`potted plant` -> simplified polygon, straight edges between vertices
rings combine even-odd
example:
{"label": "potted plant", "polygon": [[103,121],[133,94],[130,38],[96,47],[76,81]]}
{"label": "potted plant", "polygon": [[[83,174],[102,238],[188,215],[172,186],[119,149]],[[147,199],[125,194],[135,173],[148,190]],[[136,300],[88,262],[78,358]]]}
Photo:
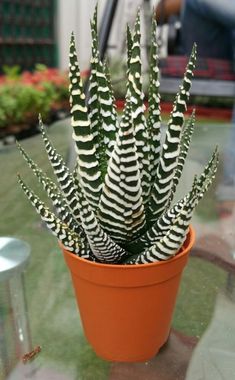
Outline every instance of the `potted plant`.
{"label": "potted plant", "polygon": [[91,24],[92,36],[92,50],[89,105],[86,106],[73,35],[70,46],[70,98],[73,134],[77,155],[77,165],[71,172],[49,140],[40,117],[39,121],[46,150],[59,184],[53,183],[30,158],[20,145],[20,150],[50,198],[57,212],[53,213],[27,186],[19,175],[19,182],[28,198],[54,235],[58,238],[71,274],[86,336],[99,356],[109,360],[120,361],[142,361],[153,357],[167,340],[181,275],[194,241],[194,232],[190,224],[194,209],[210,185],[217,169],[218,154],[217,147],[201,175],[195,177],[190,191],[180,200],[172,204],[176,187],[180,179],[187,155],[195,121],[194,111],[188,121],[184,122],[184,116],[196,59],[196,45],[192,51],[182,84],[175,100],[162,147],[160,142],[161,126],[157,46],[155,38],[156,23],[152,21],[152,38],[150,70],[149,106],[147,118],[145,113],[141,83],[140,38],[140,16],[138,12],[133,35],[127,27],[128,70],[125,108],[119,122],[116,111],[107,68],[99,59],[97,43],[97,15],[96,10]]}

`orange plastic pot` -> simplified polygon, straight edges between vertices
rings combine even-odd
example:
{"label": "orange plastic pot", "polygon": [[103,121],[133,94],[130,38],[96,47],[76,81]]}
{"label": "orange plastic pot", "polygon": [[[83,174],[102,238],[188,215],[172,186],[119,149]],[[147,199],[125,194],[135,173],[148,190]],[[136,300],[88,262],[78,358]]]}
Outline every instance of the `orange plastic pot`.
{"label": "orange plastic pot", "polygon": [[186,264],[189,252],[193,245],[195,236],[191,227],[187,239],[179,254],[167,261],[140,265],[114,265],[95,263],[85,260],[63,249],[64,257],[70,271],[85,334],[97,355],[107,360],[131,362],[148,360],[154,356],[166,341],[168,337],[178,289],[182,272]]}

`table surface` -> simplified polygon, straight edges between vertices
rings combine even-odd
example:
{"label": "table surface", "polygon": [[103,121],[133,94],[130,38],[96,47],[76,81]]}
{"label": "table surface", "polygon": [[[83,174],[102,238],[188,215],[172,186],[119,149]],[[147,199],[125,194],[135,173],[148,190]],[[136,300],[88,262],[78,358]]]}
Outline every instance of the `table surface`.
{"label": "table surface", "polygon": [[[231,380],[235,377],[235,231],[235,188],[223,179],[227,170],[235,179],[235,162],[231,149],[235,144],[232,124],[206,122],[197,124],[188,160],[178,192],[178,196],[189,188],[195,173],[199,173],[209,158],[216,143],[220,151],[220,165],[216,179],[211,189],[196,211],[193,222],[196,233],[196,242],[183,276],[169,339],[156,357],[146,363],[108,363],[97,357],[85,339],[76,305],[68,272],[56,241],[42,225],[13,180],[8,183],[5,179],[2,187],[0,210],[5,219],[0,226],[3,233],[28,241],[31,247],[30,263],[25,272],[24,291],[26,298],[25,312],[29,325],[31,347],[41,346],[41,351],[35,357],[33,361],[23,365],[22,356],[27,352],[22,352],[20,343],[16,343],[17,330],[12,334],[13,315],[11,310],[4,311],[0,298],[0,332],[6,331],[8,363],[0,356],[0,379],[15,380],[27,379],[42,380],[104,380],[133,380],[183,380],[216,379]],[[18,153],[15,146],[4,148],[1,152],[0,169],[2,174],[7,164],[12,177],[16,168],[22,170],[24,177],[38,191],[39,187]],[[65,154],[70,130],[68,122],[62,121],[49,128],[49,133],[57,147]],[[39,135],[21,143],[47,171],[38,148],[41,144]],[[15,203],[7,208],[4,201],[7,193]],[[21,224],[25,219],[25,227]]]}

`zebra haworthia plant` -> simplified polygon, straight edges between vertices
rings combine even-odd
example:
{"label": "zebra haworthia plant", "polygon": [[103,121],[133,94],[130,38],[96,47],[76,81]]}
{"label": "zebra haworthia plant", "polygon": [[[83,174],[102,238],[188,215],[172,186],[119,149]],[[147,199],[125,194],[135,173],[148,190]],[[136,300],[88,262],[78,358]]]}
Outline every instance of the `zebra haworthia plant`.
{"label": "zebra haworthia plant", "polygon": [[102,63],[99,57],[97,38],[97,12],[96,10],[91,24],[92,36],[92,49],[90,87],[90,97],[87,107],[78,64],[74,38],[72,34],[70,48],[70,90],[71,120],[77,156],[77,162],[74,170],[70,171],[48,138],[41,119],[39,121],[45,148],[59,184],[53,183],[32,160],[19,144],[19,149],[51,200],[53,205],[53,212],[27,186],[19,174],[18,180],[25,193],[50,230],[62,243],[66,249],[85,259],[104,263],[123,264],[138,264],[166,260],[177,254],[186,238],[194,209],[210,185],[217,169],[218,157],[217,147],[200,176],[195,176],[191,189],[184,197],[174,204],[172,202],[177,185],[180,179],[188,151],[195,123],[194,111],[185,123],[184,116],[196,59],[196,45],[192,50],[183,80],[175,99],[162,146],[160,145],[161,127],[158,60],[156,38],[156,22],[152,20],[152,41],[150,63],[149,109],[146,117],[142,90],[140,48],[140,15],[138,11],[133,34],[127,29],[127,81],[126,100],[122,118],[118,118],[106,63]]}

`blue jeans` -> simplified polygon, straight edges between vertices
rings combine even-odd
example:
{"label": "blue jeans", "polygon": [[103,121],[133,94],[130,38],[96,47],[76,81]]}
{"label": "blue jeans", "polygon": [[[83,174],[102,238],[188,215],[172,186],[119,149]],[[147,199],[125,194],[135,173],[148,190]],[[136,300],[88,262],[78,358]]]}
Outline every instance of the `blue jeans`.
{"label": "blue jeans", "polygon": [[184,0],[184,4],[181,16],[182,27],[181,48],[183,54],[189,55],[191,51],[193,43],[196,42],[198,47],[198,57],[206,57],[233,60],[234,58],[235,42],[235,0]]}
{"label": "blue jeans", "polygon": [[222,180],[223,184],[227,186],[233,186],[235,189],[235,106],[233,109],[233,113],[231,129],[229,133],[228,141],[225,147],[224,154],[224,155],[223,175]]}
{"label": "blue jeans", "polygon": [[[182,29],[181,38],[181,49],[183,54],[189,55],[191,51],[193,43],[197,43],[198,56],[211,58],[224,59],[232,61],[235,70],[235,0],[184,0],[184,4],[181,16]],[[234,104],[232,123],[228,141],[223,152],[223,172],[221,182],[218,187],[217,192],[218,199],[224,200],[226,199],[235,200],[235,106]]]}

